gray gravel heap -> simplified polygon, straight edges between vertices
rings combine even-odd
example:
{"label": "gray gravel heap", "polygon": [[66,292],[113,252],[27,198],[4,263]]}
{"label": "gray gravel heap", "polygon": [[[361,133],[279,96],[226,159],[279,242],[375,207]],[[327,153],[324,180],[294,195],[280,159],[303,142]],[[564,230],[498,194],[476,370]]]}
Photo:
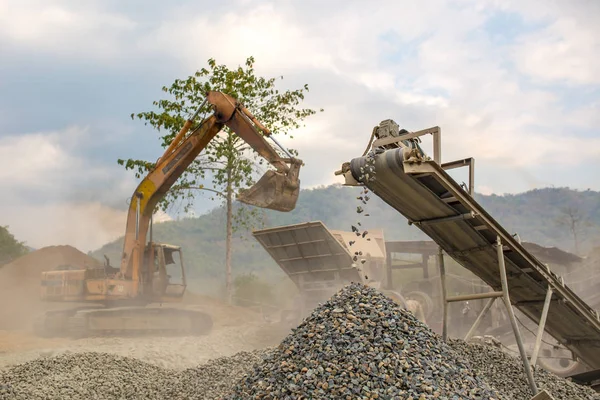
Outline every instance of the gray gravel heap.
{"label": "gray gravel heap", "polygon": [[251,352],[241,352],[229,357],[225,357],[209,361],[208,363],[194,368],[189,368],[175,375],[170,381],[171,386],[166,389],[164,399],[185,399],[212,400],[216,399],[230,391],[233,385],[246,373],[251,370],[252,366],[263,359],[267,350],[259,350]]}
{"label": "gray gravel heap", "polygon": [[[468,359],[470,363],[500,394],[502,399],[516,400],[529,399],[533,396],[529,387],[520,359],[507,353],[496,347],[482,344],[466,343],[461,340],[449,340],[449,345],[456,351]],[[561,378],[550,372],[536,366],[534,376],[538,389],[546,389],[557,400],[600,400],[600,394],[588,387],[579,385],[569,380]]]}
{"label": "gray gravel heap", "polygon": [[225,399],[312,399],[327,398],[350,399],[401,399],[405,400],[444,399],[500,399],[480,377],[476,376],[465,362],[433,332],[410,313],[401,309],[390,299],[374,289],[360,284],[351,284],[342,289],[327,302],[317,308],[272,352],[235,386]]}
{"label": "gray gravel heap", "polygon": [[213,400],[226,393],[237,380],[255,363],[261,359],[262,351],[239,353],[231,357],[215,359],[201,366],[181,371],[165,369],[132,358],[102,353],[76,353],[47,358],[42,358],[12,367],[0,374],[0,399],[22,400],[85,399],[101,399],[105,400],[120,399],[208,399]]}
{"label": "gray gravel heap", "polygon": [[0,375],[0,398],[5,399],[102,399],[139,398],[143,397],[156,398],[160,393],[160,385],[164,380],[164,369],[134,359],[99,353],[75,353],[48,358],[42,358],[13,367]]}

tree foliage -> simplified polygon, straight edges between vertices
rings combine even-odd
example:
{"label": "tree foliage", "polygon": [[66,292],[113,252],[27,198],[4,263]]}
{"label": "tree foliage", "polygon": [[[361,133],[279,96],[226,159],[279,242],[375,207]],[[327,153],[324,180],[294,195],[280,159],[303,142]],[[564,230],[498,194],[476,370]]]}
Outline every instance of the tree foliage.
{"label": "tree foliage", "polygon": [[[315,110],[299,107],[308,89],[308,84],[299,89],[281,91],[276,88],[276,81],[284,76],[266,78],[257,76],[254,67],[254,57],[248,57],[244,65],[232,70],[225,65],[220,65],[212,58],[208,60],[208,67],[198,70],[195,74],[184,79],[176,79],[171,86],[161,88],[171,98],[154,101],[153,105],[159,109],[130,115],[133,119],[138,118],[163,133],[161,137],[162,146],[166,148],[182,127],[189,115],[197,110],[204,99],[206,91],[220,91],[229,95],[240,101],[255,115],[257,119],[277,135],[288,134],[293,130],[302,126],[302,121],[307,117],[316,113]],[[175,204],[181,204],[186,212],[192,207],[198,189],[210,193],[210,198],[225,200],[229,186],[234,194],[242,188],[250,186],[254,183],[257,171],[264,162],[260,158],[256,164],[257,155],[251,152],[245,142],[226,127],[207,147],[190,166],[161,202],[158,206],[165,211]],[[119,159],[119,164],[130,170],[134,170],[138,178],[145,175],[155,164],[147,160]],[[250,208],[238,208],[237,222],[243,221],[242,215],[247,214]],[[212,112],[206,104],[199,115],[205,115]],[[293,154],[298,154],[292,149],[286,149]]]}
{"label": "tree foliage", "polygon": [[[200,113],[203,117],[212,112],[210,104],[203,104],[208,91],[219,91],[229,95],[242,103],[264,125],[277,134],[288,134],[292,130],[300,127],[305,118],[316,113],[313,109],[299,107],[308,89],[308,84],[297,90],[281,91],[275,87],[276,78],[259,77],[255,74],[253,57],[248,57],[243,68],[231,69],[224,65],[218,65],[214,59],[208,59],[208,68],[203,68],[185,79],[176,79],[172,86],[161,89],[171,97],[153,103],[159,110],[131,114],[132,119],[137,118],[165,133],[161,137],[163,147],[168,147],[189,117],[201,107]],[[187,169],[158,205],[165,211],[177,202],[183,204],[185,213],[192,208],[197,191],[209,192],[213,200],[218,198],[225,203],[227,212],[226,221],[226,285],[228,298],[232,295],[231,257],[232,231],[239,226],[250,227],[265,214],[262,209],[246,206],[238,207],[234,215],[233,199],[239,190],[253,185],[257,172],[265,162],[246,143],[226,126],[207,146],[200,155]],[[137,172],[135,176],[140,177],[154,167],[154,163],[145,160],[119,159],[117,163]],[[286,149],[290,154],[298,155],[294,149]]]}
{"label": "tree foliage", "polygon": [[7,226],[0,226],[0,266],[6,264],[19,257],[28,253],[28,250],[24,243],[17,240],[15,238],[9,231]]}

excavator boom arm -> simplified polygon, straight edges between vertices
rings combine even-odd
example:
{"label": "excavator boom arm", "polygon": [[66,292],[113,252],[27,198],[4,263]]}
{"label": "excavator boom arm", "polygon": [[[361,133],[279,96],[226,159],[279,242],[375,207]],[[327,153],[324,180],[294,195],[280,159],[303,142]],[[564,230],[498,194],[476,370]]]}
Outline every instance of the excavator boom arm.
{"label": "excavator boom arm", "polygon": [[289,168],[284,161],[274,149],[258,131],[253,124],[256,124],[261,131],[268,137],[272,133],[266,128],[240,103],[230,96],[220,92],[213,92],[207,94],[207,99],[218,111],[215,115],[222,115],[220,121],[224,123],[255,150],[259,154],[279,170],[287,172]]}
{"label": "excavator boom arm", "polygon": [[137,295],[139,282],[143,261],[143,255],[149,223],[155,207],[185,170],[220,131],[226,125],[276,168],[277,172],[271,171],[243,196],[239,200],[256,206],[283,211],[291,211],[295,206],[299,190],[298,172],[302,161],[295,159],[283,159],[269,144],[254,125],[255,122],[265,135],[271,135],[269,131],[260,124],[245,107],[228,95],[218,92],[208,92],[206,100],[212,105],[214,113],[188,134],[193,124],[193,119],[198,115],[198,111],[186,122],[155,166],[140,183],[132,196],[129,208],[121,262],[120,275],[126,279],[130,279],[134,282],[133,295]]}

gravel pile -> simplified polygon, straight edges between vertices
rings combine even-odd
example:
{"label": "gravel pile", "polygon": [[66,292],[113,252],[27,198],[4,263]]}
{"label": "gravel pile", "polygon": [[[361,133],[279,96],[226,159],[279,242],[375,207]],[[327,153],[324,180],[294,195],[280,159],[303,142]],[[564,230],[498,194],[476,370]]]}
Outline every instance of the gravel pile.
{"label": "gravel pile", "polygon": [[208,399],[213,400],[226,393],[252,365],[261,359],[262,351],[239,353],[231,357],[215,359],[201,366],[180,371],[161,368],[132,358],[102,353],[76,353],[47,358],[42,358],[13,367],[0,374],[0,399],[12,400],[97,399],[107,400],[118,399]]}
{"label": "gravel pile", "polygon": [[[530,399],[532,395],[520,359],[507,353],[496,347],[482,344],[466,343],[461,340],[449,340],[449,345],[457,352],[466,357],[469,362],[498,392],[502,399],[511,399],[515,400]],[[534,378],[539,389],[546,389],[555,399],[576,400],[600,400],[600,394],[591,389],[555,375],[537,366],[534,372]]]}
{"label": "gravel pile", "polygon": [[266,354],[266,350],[260,351],[242,352],[230,357],[213,360],[204,365],[194,368],[187,369],[176,375],[170,380],[171,386],[166,389],[164,399],[214,400],[230,391],[233,385],[246,373],[250,371],[253,365],[261,361]]}
{"label": "gravel pile", "polygon": [[[196,367],[184,369],[165,368],[130,357],[98,352],[73,353],[41,358],[8,368],[0,374],[0,400],[41,399],[119,399],[264,399],[388,399],[417,400],[433,399],[528,400],[532,397],[519,360],[496,347],[453,340],[446,343],[410,313],[399,308],[393,301],[374,289],[358,284],[352,284],[343,289],[318,308],[276,348],[250,352],[241,352],[229,357],[218,358]],[[539,387],[547,389],[556,399],[581,400],[600,400],[600,394],[537,368],[535,374]]]}
{"label": "gravel pile", "polygon": [[296,399],[300,398],[379,399],[405,399],[420,400],[436,398],[441,399],[501,399],[480,377],[475,375],[463,359],[424,324],[419,321],[410,313],[399,308],[393,301],[374,289],[360,284],[353,284],[345,287],[327,302],[319,307],[272,352],[235,386],[225,399]]}
{"label": "gravel pile", "polygon": [[158,398],[161,390],[161,382],[164,382],[164,371],[159,367],[151,365],[135,359],[100,353],[78,353],[48,358],[42,358],[13,367],[0,376],[0,398],[5,399],[85,399]]}

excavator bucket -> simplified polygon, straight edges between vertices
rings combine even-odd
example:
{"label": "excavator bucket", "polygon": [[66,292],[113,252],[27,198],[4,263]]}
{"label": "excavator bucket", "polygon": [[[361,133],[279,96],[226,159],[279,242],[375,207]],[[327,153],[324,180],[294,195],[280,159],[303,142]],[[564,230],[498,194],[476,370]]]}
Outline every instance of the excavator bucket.
{"label": "excavator bucket", "polygon": [[270,209],[278,211],[287,212],[294,209],[299,193],[299,181],[292,182],[283,174],[269,169],[257,183],[250,188],[242,191],[238,194],[237,201],[258,207]]}
{"label": "excavator bucket", "polygon": [[270,209],[283,212],[288,212],[294,210],[299,194],[300,188],[298,176],[300,164],[292,164],[289,171],[286,173],[270,170],[267,171],[255,185],[248,189],[240,191],[237,200],[243,203],[258,207]]}

